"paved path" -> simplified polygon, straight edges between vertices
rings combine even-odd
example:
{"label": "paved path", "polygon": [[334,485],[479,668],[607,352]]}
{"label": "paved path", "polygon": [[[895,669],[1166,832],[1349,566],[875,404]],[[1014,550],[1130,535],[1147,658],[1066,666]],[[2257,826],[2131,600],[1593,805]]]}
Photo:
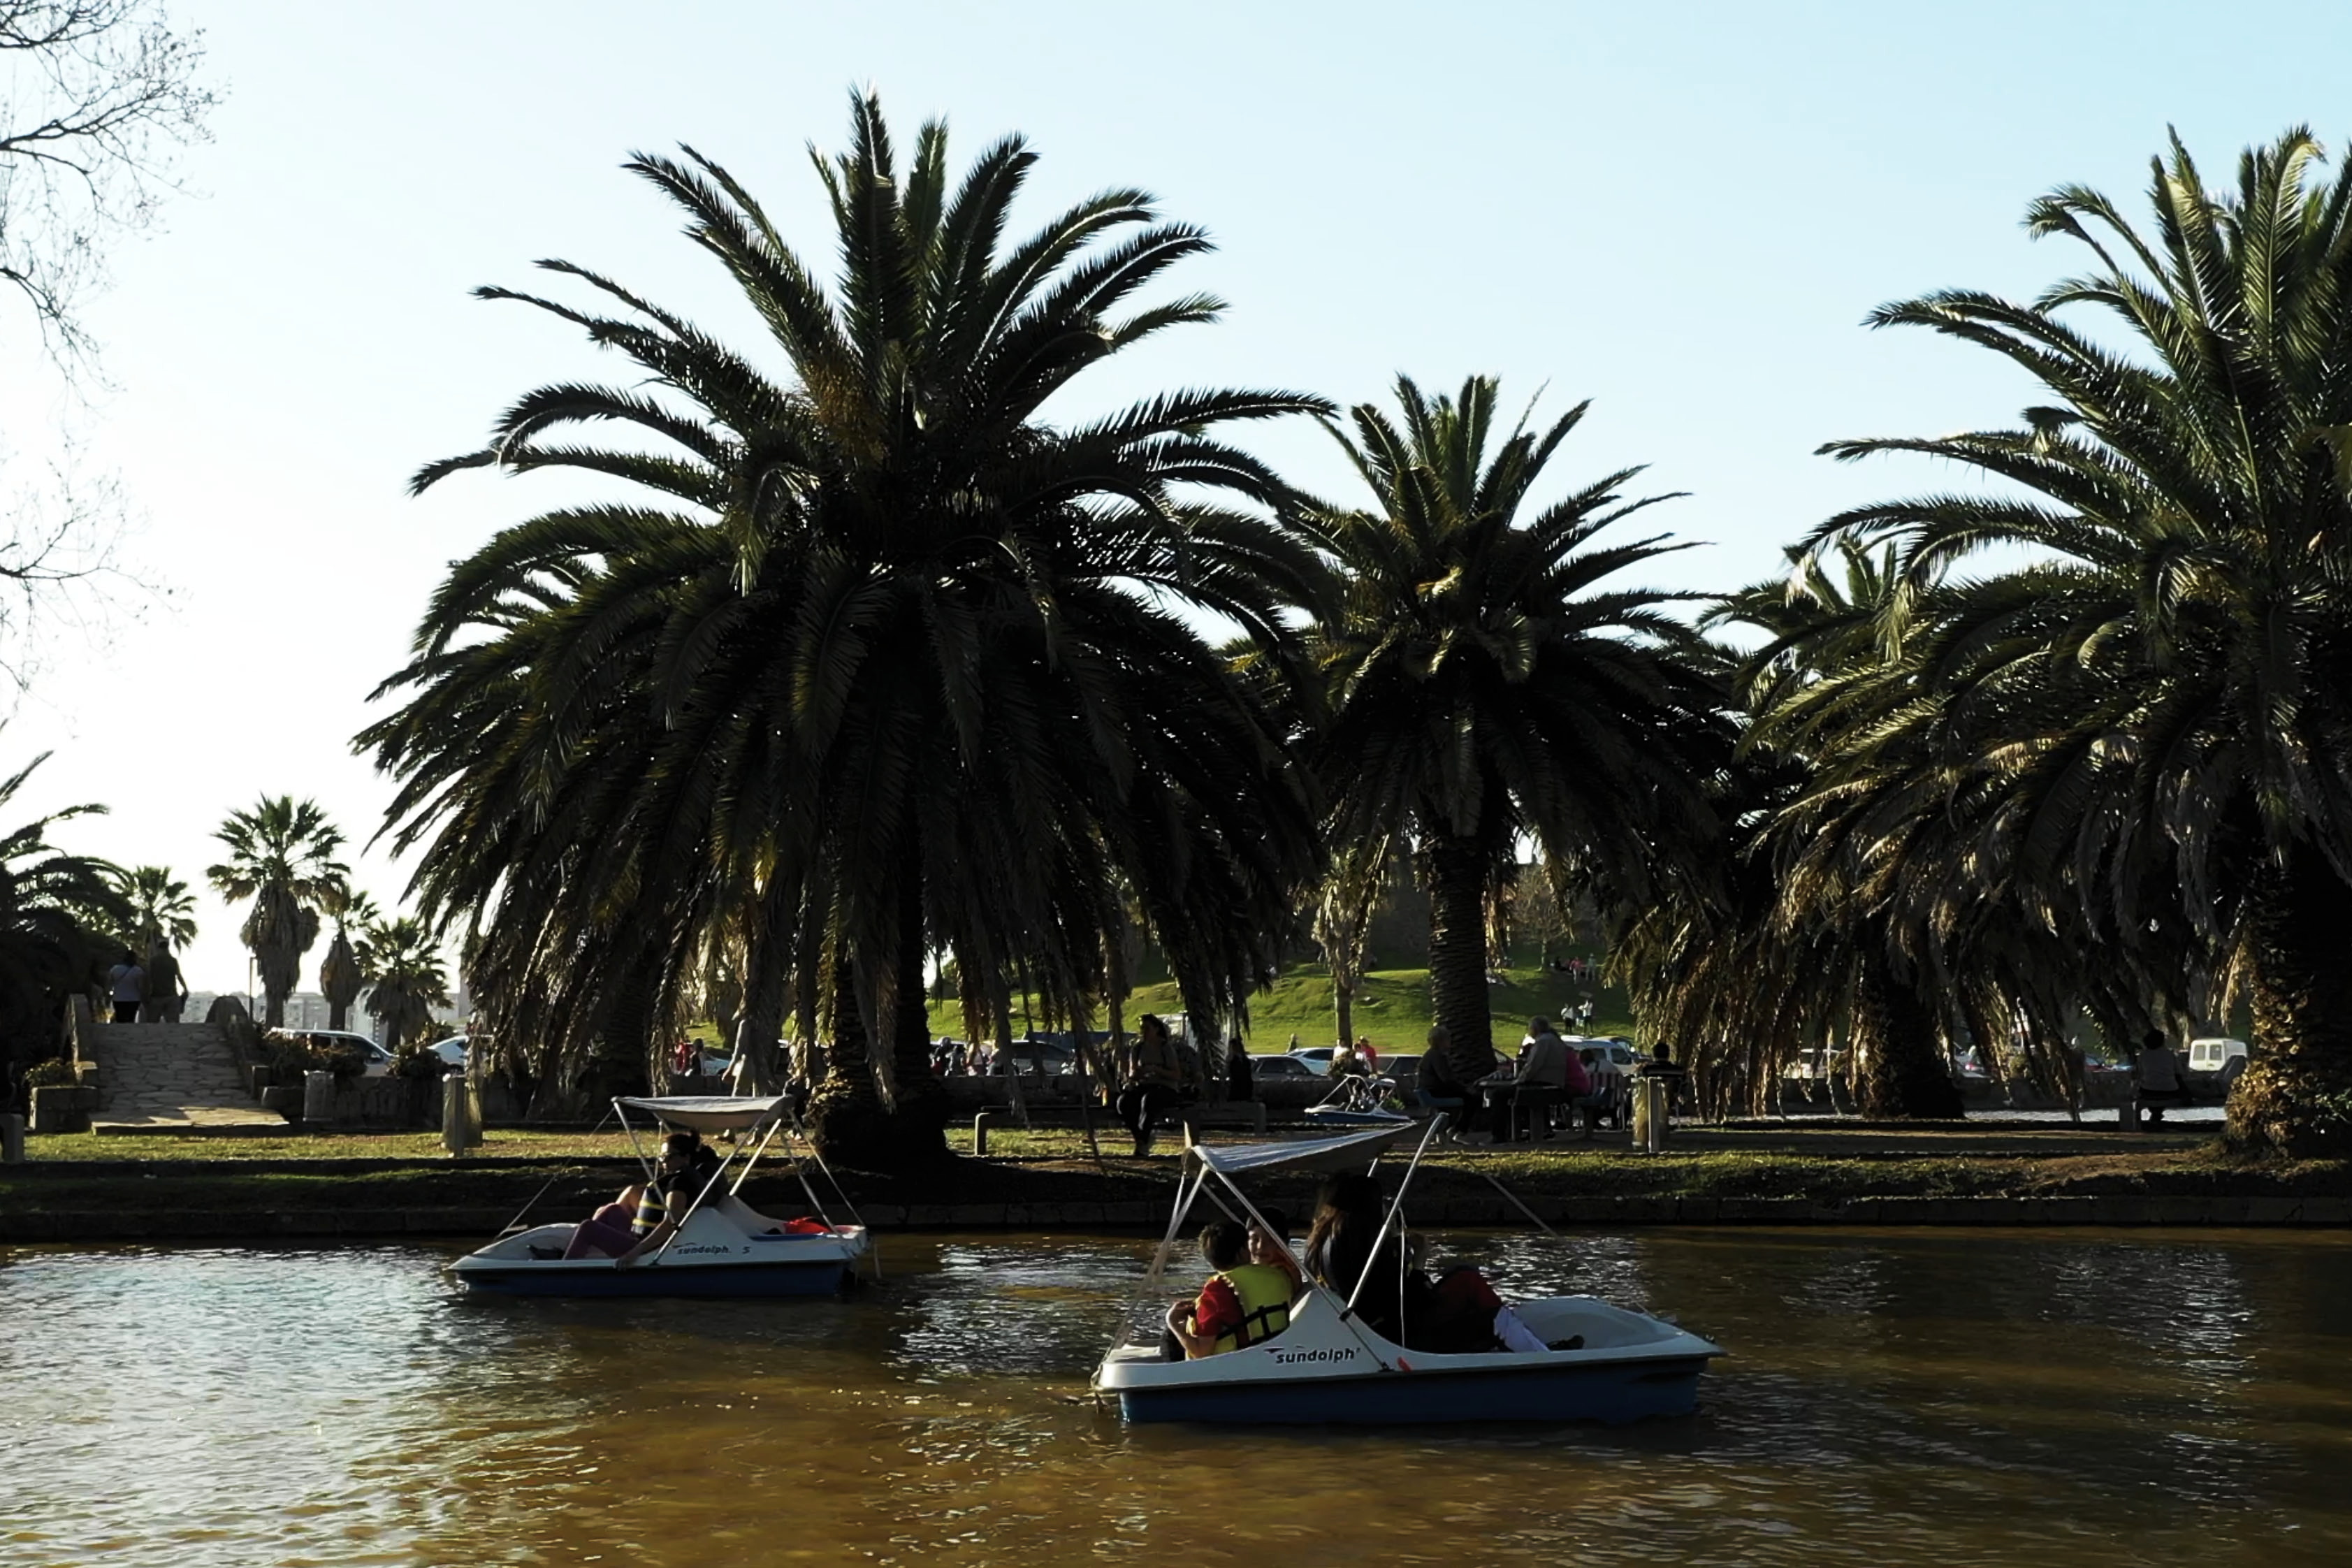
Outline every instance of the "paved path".
{"label": "paved path", "polygon": [[84,1037],[85,1047],[100,1070],[100,1105],[91,1117],[95,1133],[179,1132],[287,1126],[282,1117],[261,1109],[247,1093],[227,1041],[218,1026],[201,1023],[155,1024],[91,1025]]}

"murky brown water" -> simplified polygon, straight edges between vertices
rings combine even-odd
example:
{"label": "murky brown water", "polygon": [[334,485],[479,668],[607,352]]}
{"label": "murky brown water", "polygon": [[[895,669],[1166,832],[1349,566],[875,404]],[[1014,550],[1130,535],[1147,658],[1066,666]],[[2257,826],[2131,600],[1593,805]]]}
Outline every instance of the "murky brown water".
{"label": "murky brown water", "polygon": [[33,1249],[0,1253],[0,1564],[942,1563],[2312,1563],[2352,1561],[2352,1237],[2341,1234],[1815,1232],[1632,1232],[1549,1243],[1501,1236],[1453,1237],[1519,1293],[1582,1289],[1675,1316],[1727,1345],[1695,1418],[1626,1429],[1278,1433],[1123,1427],[1079,1396],[1146,1248],[1142,1243],[1044,1238],[885,1238],[890,1282],[854,1301],[713,1305],[469,1301],[445,1283],[446,1249]]}

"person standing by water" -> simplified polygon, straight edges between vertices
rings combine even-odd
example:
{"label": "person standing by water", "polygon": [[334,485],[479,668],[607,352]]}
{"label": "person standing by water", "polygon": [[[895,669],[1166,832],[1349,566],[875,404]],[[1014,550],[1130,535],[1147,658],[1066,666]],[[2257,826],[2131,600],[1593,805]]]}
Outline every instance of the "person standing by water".
{"label": "person standing by water", "polygon": [[146,973],[128,948],[121,952],[120,961],[108,971],[107,980],[111,1005],[111,1021],[118,1024],[131,1023],[137,1020],[146,992]]}
{"label": "person standing by water", "polygon": [[1128,1080],[1116,1098],[1115,1113],[1134,1137],[1134,1155],[1139,1158],[1150,1152],[1153,1121],[1159,1114],[1174,1107],[1182,1079],[1181,1065],[1166,1026],[1157,1015],[1145,1014],[1140,1017]]}
{"label": "person standing by water", "polygon": [[1225,1066],[1228,1100],[1244,1102],[1254,1100],[1254,1069],[1243,1039],[1238,1034],[1230,1037]]}
{"label": "person standing by water", "polygon": [[2162,1031],[2151,1030],[2146,1034],[2132,1069],[2137,1096],[2151,1126],[2160,1125],[2167,1105],[2187,1107],[2192,1099],[2181,1079],[2179,1059],[2167,1044]]}

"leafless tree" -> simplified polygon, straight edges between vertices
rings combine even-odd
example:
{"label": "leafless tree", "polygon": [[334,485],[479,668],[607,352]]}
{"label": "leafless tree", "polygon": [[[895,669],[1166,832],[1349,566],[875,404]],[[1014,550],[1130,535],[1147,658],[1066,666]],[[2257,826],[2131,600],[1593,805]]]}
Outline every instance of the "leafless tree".
{"label": "leafless tree", "polygon": [[[183,150],[202,139],[215,94],[200,81],[202,34],[173,30],[162,0],[0,0],[0,275],[34,326],[49,366],[73,384],[95,373],[95,348],[79,314],[80,302],[104,281],[111,241],[151,226],[164,197],[180,188],[176,167]],[[126,509],[111,475],[89,476],[70,426],[48,439],[45,478],[26,479],[22,440],[0,444],[0,469],[14,466],[0,496],[0,676],[21,687],[30,677],[31,626],[45,614],[77,622],[110,608],[104,580],[121,579],[115,562]]]}
{"label": "leafless tree", "polygon": [[68,372],[87,364],[92,346],[77,313],[78,300],[104,279],[109,240],[151,224],[164,196],[178,189],[176,163],[183,148],[201,139],[215,95],[197,79],[203,55],[201,33],[174,33],[160,0],[0,0],[0,275],[31,310],[50,354]]}

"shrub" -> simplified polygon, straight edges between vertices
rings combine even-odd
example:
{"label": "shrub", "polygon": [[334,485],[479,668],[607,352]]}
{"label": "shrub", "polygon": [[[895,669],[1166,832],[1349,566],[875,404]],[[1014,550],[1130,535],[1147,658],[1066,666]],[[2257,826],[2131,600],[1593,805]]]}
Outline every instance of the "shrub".
{"label": "shrub", "polygon": [[40,1062],[26,1069],[22,1077],[26,1090],[37,1088],[71,1086],[79,1082],[72,1064],[60,1058]]}
{"label": "shrub", "polygon": [[299,1037],[270,1037],[262,1041],[274,1080],[299,1085],[304,1073],[311,1071],[328,1071],[340,1079],[349,1080],[362,1076],[365,1068],[365,1058],[357,1048],[317,1046]]}
{"label": "shrub", "polygon": [[411,1042],[402,1046],[395,1054],[390,1071],[394,1076],[405,1079],[438,1082],[449,1069],[447,1064],[422,1043]]}

